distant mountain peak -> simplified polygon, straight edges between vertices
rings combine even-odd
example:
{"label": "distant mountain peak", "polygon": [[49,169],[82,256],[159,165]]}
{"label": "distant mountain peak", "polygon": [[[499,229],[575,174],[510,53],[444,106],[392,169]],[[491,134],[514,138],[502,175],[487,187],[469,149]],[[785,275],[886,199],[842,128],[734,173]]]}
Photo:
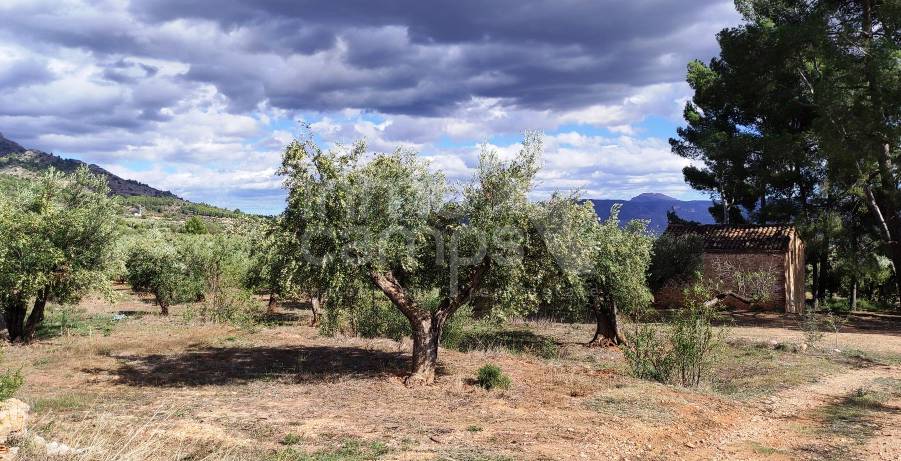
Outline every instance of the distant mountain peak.
{"label": "distant mountain peak", "polygon": [[629,200],[632,202],[638,202],[661,201],[680,201],[677,199],[661,193],[642,193]]}
{"label": "distant mountain peak", "polygon": [[[52,167],[65,173],[73,172],[86,163],[75,159],[65,159],[50,153],[46,153],[35,149],[27,149],[0,134],[0,174],[4,174],[19,177],[33,177]],[[137,181],[122,178],[96,165],[87,165],[91,172],[105,177],[113,194],[124,196],[144,196],[181,199],[174,194],[168,191],[159,190]]]}
{"label": "distant mountain peak", "polygon": [[715,222],[709,212],[709,208],[713,204],[708,200],[683,201],[658,193],[644,193],[628,201],[605,199],[589,199],[600,219],[606,219],[610,216],[611,208],[615,205],[620,206],[619,219],[622,225],[633,219],[650,221],[648,227],[651,232],[659,234],[666,229],[668,222],[668,212],[675,212],[681,219],[707,224]]}
{"label": "distant mountain peak", "polygon": [[5,137],[0,132],[0,156],[11,153],[19,153],[24,152],[27,150],[17,143]]}

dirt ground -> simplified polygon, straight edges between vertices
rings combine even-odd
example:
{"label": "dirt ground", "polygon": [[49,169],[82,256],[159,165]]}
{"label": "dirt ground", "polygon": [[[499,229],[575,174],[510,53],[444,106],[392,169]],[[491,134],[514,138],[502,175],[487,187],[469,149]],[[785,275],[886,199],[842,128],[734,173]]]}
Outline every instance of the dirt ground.
{"label": "dirt ground", "polygon": [[[307,324],[306,311],[284,310],[273,324],[250,331],[219,325],[188,324],[177,314],[160,318],[151,304],[120,289],[124,300],[111,304],[93,299],[79,306],[89,315],[120,313],[121,320],[43,340],[31,345],[7,347],[4,367],[22,369],[27,381],[18,396],[33,406],[32,431],[88,450],[75,459],[145,459],[396,460],[795,459],[901,459],[901,324],[896,317],[853,320],[842,334],[825,336],[820,347],[801,352],[766,346],[770,340],[795,345],[805,340],[796,323],[774,314],[736,313],[728,328],[723,364],[700,389],[687,389],[629,378],[620,352],[614,349],[587,349],[580,344],[590,338],[591,326],[522,321],[513,326],[552,338],[557,347],[552,357],[510,352],[499,346],[465,353],[442,348],[440,376],[434,386],[407,389],[402,382],[410,351],[409,341],[322,336]],[[513,380],[510,390],[487,392],[473,383],[476,370],[487,362],[498,364]],[[885,397],[876,404],[858,404],[872,392]]]}

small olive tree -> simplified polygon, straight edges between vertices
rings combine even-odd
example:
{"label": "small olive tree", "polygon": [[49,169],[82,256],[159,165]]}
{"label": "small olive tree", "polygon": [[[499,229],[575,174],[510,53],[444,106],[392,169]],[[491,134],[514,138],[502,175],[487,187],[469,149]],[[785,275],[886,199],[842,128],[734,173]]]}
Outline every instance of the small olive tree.
{"label": "small olive tree", "polygon": [[[463,190],[459,200],[448,200],[450,191],[442,175],[430,171],[427,164],[412,152],[399,150],[392,154],[379,154],[364,163],[365,146],[360,142],[348,150],[323,151],[310,141],[291,143],[286,150],[281,170],[289,195],[283,226],[300,245],[293,271],[329,298],[329,310],[353,303],[360,279],[379,289],[409,321],[413,340],[413,360],[407,385],[426,384],[434,382],[440,337],[449,318],[481,290],[492,294],[495,308],[511,311],[530,309],[533,304],[520,288],[528,275],[522,249],[529,246],[529,214],[532,206],[526,198],[537,168],[542,139],[536,134],[528,134],[519,155],[511,162],[502,162],[492,150],[482,152],[477,180]],[[426,306],[422,300],[437,293],[439,302]]]}
{"label": "small olive tree", "polygon": [[104,287],[108,282],[118,230],[117,214],[120,208],[110,196],[105,178],[93,174],[86,168],[81,168],[69,176],[51,169],[38,180],[31,182],[14,193],[0,197],[0,303],[10,341],[30,342],[43,319],[46,303],[51,300],[64,303],[77,301],[87,290]]}
{"label": "small olive tree", "polygon": [[190,262],[197,259],[189,249],[188,243],[190,239],[183,236],[167,235],[152,232],[132,244],[125,257],[125,279],[135,292],[151,294],[159,307],[161,315],[169,315],[169,309],[172,305],[198,300],[204,293],[203,281],[198,270],[193,270]]}
{"label": "small olive tree", "polygon": [[597,226],[595,230],[597,243],[594,269],[588,281],[594,293],[592,307],[596,320],[596,332],[589,345],[618,345],[625,342],[620,327],[618,317],[620,312],[633,313],[638,312],[648,306],[653,299],[647,284],[646,276],[651,259],[653,240],[647,232],[645,222],[634,220],[621,227],[618,218],[619,207],[614,206],[608,219]]}
{"label": "small olive tree", "polygon": [[544,302],[554,309],[582,315],[588,310],[596,320],[595,333],[588,346],[609,346],[622,344],[624,339],[619,327],[619,314],[639,311],[650,303],[651,295],[646,283],[646,273],[650,263],[652,240],[646,231],[645,223],[633,220],[621,228],[618,216],[620,208],[615,206],[607,220],[600,222],[590,202],[580,202],[574,197],[555,196],[542,203],[536,224],[543,238],[532,253],[542,263],[532,272]]}

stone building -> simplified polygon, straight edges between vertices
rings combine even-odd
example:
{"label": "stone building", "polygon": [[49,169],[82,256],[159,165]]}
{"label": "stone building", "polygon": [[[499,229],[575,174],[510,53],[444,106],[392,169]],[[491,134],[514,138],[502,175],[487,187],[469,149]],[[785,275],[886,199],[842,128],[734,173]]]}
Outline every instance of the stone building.
{"label": "stone building", "polygon": [[[799,314],[803,312],[805,299],[805,270],[804,245],[793,225],[740,225],[732,226],[671,223],[664,233],[675,236],[694,234],[703,237],[703,274],[705,279],[716,287],[715,291],[731,305],[741,304]],[[655,302],[660,305],[680,304],[682,288],[673,284],[668,284],[655,294]],[[755,301],[747,293],[767,293],[762,299],[765,301]]]}

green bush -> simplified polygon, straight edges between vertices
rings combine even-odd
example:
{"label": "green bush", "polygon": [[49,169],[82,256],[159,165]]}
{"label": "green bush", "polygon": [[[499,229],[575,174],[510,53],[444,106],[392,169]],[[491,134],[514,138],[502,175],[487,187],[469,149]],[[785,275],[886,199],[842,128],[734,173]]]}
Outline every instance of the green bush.
{"label": "green bush", "polygon": [[399,340],[412,334],[408,319],[387,299],[380,293],[373,292],[367,288],[359,287],[359,292],[349,295],[348,299],[357,301],[349,305],[336,308],[341,301],[334,299],[330,300],[319,325],[320,333],[326,336],[333,336],[339,333],[346,335],[368,338],[387,338]]}
{"label": "green bush", "polygon": [[671,323],[670,338],[672,348],[671,353],[676,377],[681,385],[693,387],[699,385],[702,378],[710,364],[713,350],[717,347],[718,343],[711,321],[713,313],[704,307],[686,308],[678,314]]}
{"label": "green bush", "polygon": [[496,365],[490,363],[481,367],[477,372],[476,381],[479,386],[487,390],[498,389],[507,389],[511,386],[511,381],[510,377],[503,373],[501,369]]}
{"label": "green bush", "polygon": [[24,378],[20,371],[12,371],[8,370],[5,372],[0,374],[0,401],[8,399],[12,397],[24,383]]}
{"label": "green bush", "polygon": [[637,324],[625,329],[627,342],[623,347],[624,357],[634,377],[666,383],[673,383],[691,387],[698,386],[714,360],[714,352],[722,342],[712,323],[716,313],[713,309],[705,306],[702,301],[706,296],[702,284],[695,284],[686,291],[686,298],[689,306],[679,311],[663,324]]}
{"label": "green bush", "polygon": [[216,293],[207,293],[203,302],[186,308],[183,315],[186,321],[200,320],[205,322],[218,323],[226,323],[243,328],[249,328],[261,322],[265,317],[265,308],[262,303],[255,299],[252,293],[245,289],[233,287],[220,288]]}
{"label": "green bush", "polygon": [[193,216],[187,219],[183,227],[183,232],[190,234],[198,235],[207,234],[208,230],[206,222],[202,219],[196,216]]}
{"label": "green bush", "polygon": [[139,292],[151,293],[165,315],[170,305],[197,300],[202,296],[202,289],[197,276],[190,271],[190,267],[185,263],[184,256],[176,247],[169,243],[157,238],[143,241],[138,243],[129,250],[125,263],[126,271],[126,280],[134,291]]}
{"label": "green bush", "polygon": [[665,383],[669,382],[673,374],[674,364],[673,357],[668,347],[668,342],[660,328],[652,324],[638,324],[626,330],[627,343],[622,347],[624,356],[633,376],[642,379]]}
{"label": "green bush", "polygon": [[825,326],[823,320],[823,314],[821,309],[811,306],[807,306],[801,316],[799,323],[799,327],[804,334],[805,341],[810,347],[814,347],[825,337]]}

